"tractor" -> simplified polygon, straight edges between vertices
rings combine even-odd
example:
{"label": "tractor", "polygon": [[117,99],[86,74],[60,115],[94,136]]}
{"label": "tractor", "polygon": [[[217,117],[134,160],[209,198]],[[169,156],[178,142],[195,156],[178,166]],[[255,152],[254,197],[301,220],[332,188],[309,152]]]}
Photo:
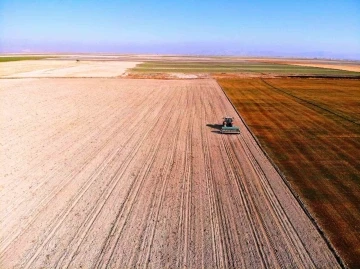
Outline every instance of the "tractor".
{"label": "tractor", "polygon": [[239,134],[240,132],[240,131],[239,127],[233,125],[233,117],[224,117],[223,120],[223,124],[221,128],[221,133],[226,134]]}

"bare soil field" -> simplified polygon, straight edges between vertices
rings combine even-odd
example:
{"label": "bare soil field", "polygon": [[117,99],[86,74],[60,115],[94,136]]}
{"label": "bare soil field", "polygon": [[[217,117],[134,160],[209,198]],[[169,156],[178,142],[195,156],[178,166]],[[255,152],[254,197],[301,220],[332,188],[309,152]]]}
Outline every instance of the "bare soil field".
{"label": "bare soil field", "polygon": [[15,78],[38,77],[115,77],[124,74],[127,69],[135,67],[140,62],[100,61],[87,61],[65,60],[25,60],[27,61],[22,61],[0,62],[0,77]]}
{"label": "bare soil field", "polygon": [[[212,80],[177,80],[75,79],[2,79],[1,96],[2,117],[1,122],[1,157],[0,268],[131,268],[138,267],[161,268],[256,268],[283,267],[336,268],[340,265],[326,243],[274,168],[266,158],[216,82]],[[224,115],[233,115],[241,130],[241,135],[220,135],[218,124]]]}
{"label": "bare soil field", "polygon": [[295,62],[290,64],[295,65],[302,66],[317,67],[331,69],[345,70],[347,71],[360,72],[360,65],[346,64],[324,64],[310,63],[301,63]]}
{"label": "bare soil field", "polygon": [[284,174],[294,190],[299,194],[304,203],[350,268],[360,268],[360,260],[360,150],[360,80],[348,79],[310,79],[288,78],[249,78],[231,79],[227,78],[218,80],[240,113],[272,159]]}

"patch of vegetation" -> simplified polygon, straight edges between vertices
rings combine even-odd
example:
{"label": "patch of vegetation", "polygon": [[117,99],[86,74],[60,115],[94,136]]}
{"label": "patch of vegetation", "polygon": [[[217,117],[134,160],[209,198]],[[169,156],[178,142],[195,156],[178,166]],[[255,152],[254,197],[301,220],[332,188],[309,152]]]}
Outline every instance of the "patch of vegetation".
{"label": "patch of vegetation", "polygon": [[272,63],[251,62],[247,61],[237,62],[170,62],[146,62],[138,65],[130,71],[134,72],[141,72],[164,73],[178,72],[185,73],[249,73],[287,75],[304,75],[343,76],[359,76],[360,72],[353,72],[349,71],[314,67],[309,67],[292,65]]}
{"label": "patch of vegetation", "polygon": [[48,57],[38,56],[3,56],[5,57],[0,57],[0,62],[8,62],[15,61],[32,60],[38,60],[47,58]]}
{"label": "patch of vegetation", "polygon": [[307,207],[327,234],[338,251],[351,268],[360,268],[360,160],[360,79],[316,79],[294,78],[274,78],[270,79],[256,78],[228,78],[217,80],[271,158],[284,174],[291,185],[305,203]]}

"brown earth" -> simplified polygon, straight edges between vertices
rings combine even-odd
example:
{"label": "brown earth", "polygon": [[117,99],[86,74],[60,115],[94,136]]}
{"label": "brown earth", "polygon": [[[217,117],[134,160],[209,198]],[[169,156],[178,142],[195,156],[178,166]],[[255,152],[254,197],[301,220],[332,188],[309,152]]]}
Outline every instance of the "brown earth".
{"label": "brown earth", "polygon": [[288,181],[304,202],[309,210],[348,265],[352,268],[360,268],[360,171],[360,80],[338,79],[258,78],[241,78],[231,79],[227,78],[218,80],[234,104],[265,149],[275,163],[285,175]]}
{"label": "brown earth", "polygon": [[[0,92],[2,112],[1,129],[1,157],[0,268],[101,268],[105,267],[132,268],[136,267],[167,268],[263,268],[275,267],[338,268],[339,264],[325,242],[277,172],[265,156],[214,80],[172,80],[73,79],[2,79]],[[217,126],[224,114],[234,116],[241,130],[241,135],[220,135]]]}

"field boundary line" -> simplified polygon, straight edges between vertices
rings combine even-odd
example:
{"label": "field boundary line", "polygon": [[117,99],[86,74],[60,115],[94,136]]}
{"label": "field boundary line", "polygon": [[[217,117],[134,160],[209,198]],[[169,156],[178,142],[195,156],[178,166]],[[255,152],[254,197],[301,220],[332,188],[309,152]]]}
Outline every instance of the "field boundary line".
{"label": "field boundary line", "polygon": [[279,168],[270,157],[265,150],[258,139],[253,133],[230,99],[224,90],[219,83],[215,80],[216,84],[218,85],[229,102],[234,109],[237,114],[255,142],[260,149],[268,160],[278,173],[283,181],[299,204],[302,209],[307,216],[313,224],[316,229],[324,240],[326,244],[334,255],[337,261],[342,268],[348,268],[328,238],[325,233],[306,207],[305,204],[300,197],[295,191],[292,187],[290,183],[286,178]]}

